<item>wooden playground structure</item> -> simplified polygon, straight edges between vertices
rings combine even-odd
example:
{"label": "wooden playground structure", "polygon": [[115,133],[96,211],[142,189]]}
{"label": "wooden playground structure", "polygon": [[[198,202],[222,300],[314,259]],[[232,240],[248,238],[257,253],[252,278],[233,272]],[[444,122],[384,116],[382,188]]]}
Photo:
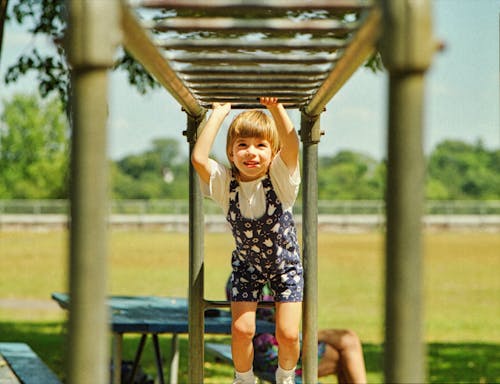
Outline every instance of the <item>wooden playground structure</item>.
{"label": "wooden playground structure", "polygon": [[[437,45],[432,36],[430,0],[133,0],[125,1],[69,0],[69,35],[66,42],[72,69],[72,159],[70,265],[70,296],[68,382],[72,384],[104,383],[108,382],[109,354],[106,298],[108,207],[108,179],[106,147],[107,97],[108,71],[113,66],[116,49],[121,45],[175,98],[186,113],[187,120],[185,134],[191,151],[207,111],[213,101],[231,102],[235,108],[258,108],[257,96],[277,96],[287,107],[301,110],[300,135],[303,153],[303,182],[302,247],[306,284],[303,317],[303,382],[317,382],[317,190],[318,148],[321,138],[320,117],[324,108],[355,71],[373,54],[378,51],[389,74],[388,117],[388,151],[385,324],[385,381],[403,383],[425,382],[424,346],[421,337],[422,322],[421,317],[421,215],[423,199],[424,166],[422,144],[424,78]],[[189,225],[189,383],[203,383],[204,343],[204,310],[228,304],[204,300],[203,220],[202,199],[196,175],[190,166]]]}

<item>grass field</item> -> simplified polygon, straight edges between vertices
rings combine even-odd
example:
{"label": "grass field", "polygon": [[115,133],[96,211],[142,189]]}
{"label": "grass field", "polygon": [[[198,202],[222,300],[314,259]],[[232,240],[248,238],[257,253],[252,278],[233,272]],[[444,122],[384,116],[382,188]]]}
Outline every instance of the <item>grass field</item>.
{"label": "grass field", "polygon": [[[500,383],[500,236],[496,233],[462,232],[424,233],[424,256],[425,340],[427,344],[428,381],[434,383]],[[50,306],[50,293],[56,291],[66,291],[68,233],[56,232],[0,232],[2,278],[0,282],[0,341],[26,341],[62,376],[65,324],[63,311]],[[319,327],[348,327],[354,329],[362,339],[370,382],[382,382],[382,351],[384,263],[384,234],[382,233],[346,234],[319,233]],[[188,273],[188,234],[136,231],[110,233],[109,292],[115,294],[186,296]],[[233,241],[229,234],[207,234],[205,241],[206,298],[223,300],[223,287],[230,270],[229,261]],[[230,382],[231,368],[207,358],[205,365],[208,383]],[[181,382],[185,382],[187,375],[187,338],[181,338]],[[125,354],[131,358],[137,339],[129,336],[126,340]],[[151,355],[146,355],[144,369],[154,371]],[[165,354],[169,349],[169,337],[162,337]],[[334,378],[326,378],[321,383],[334,383]]]}

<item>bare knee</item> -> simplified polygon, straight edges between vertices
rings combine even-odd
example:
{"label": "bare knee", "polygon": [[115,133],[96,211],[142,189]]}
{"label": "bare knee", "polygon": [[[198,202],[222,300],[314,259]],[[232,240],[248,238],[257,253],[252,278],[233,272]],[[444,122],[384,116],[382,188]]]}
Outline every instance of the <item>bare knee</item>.
{"label": "bare knee", "polygon": [[294,345],[299,343],[299,331],[294,329],[290,329],[282,330],[277,329],[276,332],[276,338],[278,342],[279,345]]}
{"label": "bare knee", "polygon": [[239,340],[252,340],[255,334],[255,326],[242,321],[237,321],[232,324],[232,337]]}
{"label": "bare knee", "polygon": [[356,333],[354,331],[350,330],[342,330],[341,332],[340,343],[340,349],[343,350],[360,350],[362,349],[360,340]]}

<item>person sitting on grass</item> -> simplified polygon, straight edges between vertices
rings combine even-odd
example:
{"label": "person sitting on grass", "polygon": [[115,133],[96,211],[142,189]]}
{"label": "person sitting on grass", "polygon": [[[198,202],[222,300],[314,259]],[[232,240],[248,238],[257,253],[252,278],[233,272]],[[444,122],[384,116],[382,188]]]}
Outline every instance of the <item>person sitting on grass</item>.
{"label": "person sitting on grass", "polygon": [[[339,384],[350,383],[367,383],[366,372],[362,346],[359,338],[354,331],[347,329],[320,329],[318,333],[318,378],[330,375],[336,375]],[[274,334],[266,333],[256,334],[253,340],[254,350],[254,372],[260,372],[270,374],[276,371],[278,364],[278,344]],[[274,322],[274,309],[268,308],[258,308],[256,315],[256,319]],[[261,301],[274,301],[270,287],[266,283],[261,294]],[[301,359],[299,359],[295,372],[296,383],[301,383],[302,371]],[[231,286],[230,277],[226,286],[226,296],[229,297]]]}

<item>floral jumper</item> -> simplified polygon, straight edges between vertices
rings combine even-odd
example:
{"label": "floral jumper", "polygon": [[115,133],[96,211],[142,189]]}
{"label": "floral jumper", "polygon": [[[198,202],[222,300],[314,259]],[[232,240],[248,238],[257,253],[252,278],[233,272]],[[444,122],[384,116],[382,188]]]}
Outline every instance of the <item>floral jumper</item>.
{"label": "floral jumper", "polygon": [[303,271],[299,253],[299,247],[293,218],[291,212],[283,210],[282,205],[273,188],[269,175],[263,178],[262,183],[264,189],[266,204],[265,213],[258,219],[245,218],[242,214],[239,206],[240,190],[239,183],[233,174],[230,182],[229,205],[227,220],[231,226],[236,246],[232,254],[231,301],[259,301],[263,287],[268,281],[274,294],[275,302],[300,302],[303,298]]}

